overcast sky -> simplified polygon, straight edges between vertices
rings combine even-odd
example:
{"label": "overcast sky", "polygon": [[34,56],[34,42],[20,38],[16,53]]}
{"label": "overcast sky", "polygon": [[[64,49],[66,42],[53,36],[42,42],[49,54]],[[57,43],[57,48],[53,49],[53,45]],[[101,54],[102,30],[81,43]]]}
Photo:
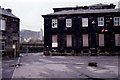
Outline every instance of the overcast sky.
{"label": "overcast sky", "polygon": [[118,6],[118,3],[120,0],[0,0],[0,5],[1,7],[7,9],[5,8],[9,8],[12,9],[12,13],[18,17],[20,18],[20,29],[26,29],[35,31],[39,31],[41,27],[43,30],[44,26],[44,24],[43,26],[44,22],[43,19],[41,15],[51,13],[53,12],[52,8],[61,7],[75,7],[76,5],[81,6],[91,5],[101,3],[108,4],[113,3]]}

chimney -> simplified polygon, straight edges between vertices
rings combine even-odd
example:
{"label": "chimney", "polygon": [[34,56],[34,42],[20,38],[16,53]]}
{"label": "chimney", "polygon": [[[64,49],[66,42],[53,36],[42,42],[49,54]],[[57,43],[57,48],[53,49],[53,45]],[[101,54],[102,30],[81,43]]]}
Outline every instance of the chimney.
{"label": "chimney", "polygon": [[6,11],[12,13],[12,10],[10,9],[6,9]]}

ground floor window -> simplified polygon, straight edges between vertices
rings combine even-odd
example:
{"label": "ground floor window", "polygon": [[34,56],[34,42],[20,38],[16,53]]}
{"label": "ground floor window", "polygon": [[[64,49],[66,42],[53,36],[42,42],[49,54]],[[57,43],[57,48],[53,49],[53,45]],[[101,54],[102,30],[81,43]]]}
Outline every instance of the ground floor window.
{"label": "ground floor window", "polygon": [[4,51],[5,49],[5,42],[4,41],[0,41],[0,51]]}
{"label": "ground floor window", "polygon": [[99,34],[99,46],[104,46],[104,34]]}
{"label": "ground floor window", "polygon": [[115,34],[115,46],[120,46],[120,34]]}
{"label": "ground floor window", "polygon": [[68,47],[72,47],[72,35],[67,35],[66,38],[66,46]]}
{"label": "ground floor window", "polygon": [[83,36],[83,47],[88,47],[88,34],[83,34],[82,38]]}
{"label": "ground floor window", "polygon": [[58,47],[58,36],[56,35],[52,35],[52,47]]}

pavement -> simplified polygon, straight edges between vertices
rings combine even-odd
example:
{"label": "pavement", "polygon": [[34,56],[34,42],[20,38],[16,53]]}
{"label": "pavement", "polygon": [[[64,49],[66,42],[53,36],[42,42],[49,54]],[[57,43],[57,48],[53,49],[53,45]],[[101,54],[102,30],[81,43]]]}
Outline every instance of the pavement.
{"label": "pavement", "polygon": [[13,73],[15,69],[16,68],[11,66],[17,64],[18,58],[3,58],[2,61],[2,76],[3,80],[5,79],[10,80],[11,80]]}
{"label": "pavement", "polygon": [[[21,54],[22,57],[20,57],[19,64],[22,64],[18,67],[14,68],[14,70],[15,71],[11,73],[13,79],[20,78],[54,78],[52,79],[57,78],[93,78],[106,79],[110,80],[109,78],[118,79],[118,56],[85,56],[44,56],[43,53],[31,53],[29,54]],[[90,62],[96,62],[98,63],[98,67],[94,67],[88,66],[89,61]],[[7,64],[12,61],[7,60],[2,62],[9,62]],[[11,66],[8,70],[8,72],[9,74],[9,70],[11,70],[13,69]],[[4,77],[10,77],[7,74],[5,75],[2,76]],[[3,65],[4,67],[5,65],[5,64]],[[5,73],[4,71],[3,75]]]}

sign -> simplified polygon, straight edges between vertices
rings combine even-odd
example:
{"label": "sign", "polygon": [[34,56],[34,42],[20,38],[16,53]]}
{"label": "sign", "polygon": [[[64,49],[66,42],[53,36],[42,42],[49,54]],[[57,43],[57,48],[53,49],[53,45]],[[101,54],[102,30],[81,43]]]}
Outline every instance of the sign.
{"label": "sign", "polygon": [[15,48],[15,43],[13,46],[14,50]]}

